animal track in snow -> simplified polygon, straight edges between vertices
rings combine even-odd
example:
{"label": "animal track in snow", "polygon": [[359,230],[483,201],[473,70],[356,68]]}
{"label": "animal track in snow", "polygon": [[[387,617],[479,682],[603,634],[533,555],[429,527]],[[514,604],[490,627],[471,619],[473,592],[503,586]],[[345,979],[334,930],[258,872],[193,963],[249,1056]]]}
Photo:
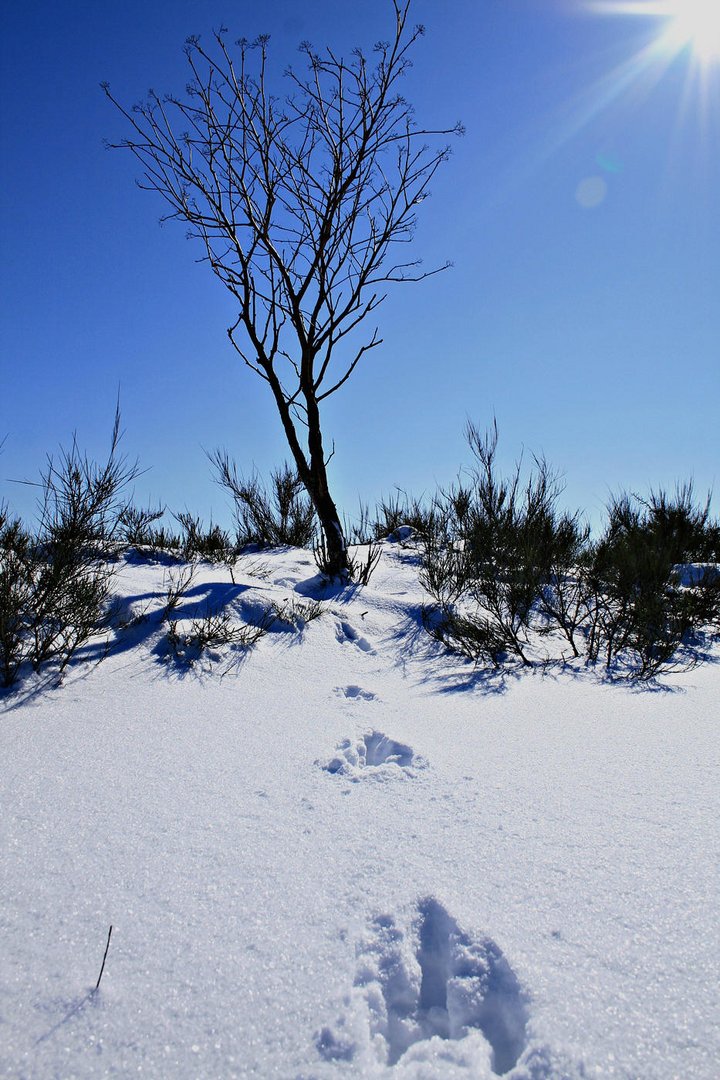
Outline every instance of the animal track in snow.
{"label": "animal track in snow", "polygon": [[371,644],[362,636],[358,632],[349,622],[343,620],[338,623],[336,630],[336,637],[339,642],[343,644],[349,642],[353,644],[363,652],[374,654],[375,651]]}
{"label": "animal track in snow", "polygon": [[383,733],[372,730],[355,739],[345,739],[338,747],[335,755],[321,766],[330,773],[344,775],[356,780],[363,775],[373,775],[379,778],[387,779],[399,771],[408,775],[414,775],[414,769],[426,767],[427,761],[415,753],[410,746],[391,739]]}
{"label": "animal track in snow", "polygon": [[[436,1037],[445,1040],[474,1040],[496,1074],[501,1075],[514,1068],[526,1046],[527,1000],[518,980],[500,948],[489,938],[474,939],[466,934],[438,900],[429,896],[418,903],[408,930],[402,928],[391,915],[378,916],[372,923],[370,933],[358,949],[358,965],[355,985],[365,997],[372,1040],[390,1067],[398,1063],[412,1046],[411,1058],[421,1060],[425,1057],[422,1044]],[[316,1043],[320,1054],[327,1057],[342,1050],[345,1057],[349,1054],[347,1038],[325,1027]]]}

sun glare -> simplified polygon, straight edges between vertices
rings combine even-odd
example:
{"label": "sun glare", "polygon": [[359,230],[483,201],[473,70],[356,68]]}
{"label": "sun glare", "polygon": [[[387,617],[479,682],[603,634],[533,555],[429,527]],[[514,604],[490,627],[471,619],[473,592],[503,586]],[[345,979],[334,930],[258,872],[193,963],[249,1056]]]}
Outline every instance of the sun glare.
{"label": "sun glare", "polygon": [[[669,118],[676,141],[688,127],[700,137],[703,156],[716,147],[720,121],[720,0],[565,0],[568,4],[594,16],[608,17],[616,21],[618,58],[580,95],[558,141],[565,142],[611,108],[636,107],[650,100],[667,76],[665,100],[670,103],[674,91],[677,102],[677,115]],[[604,197],[599,188],[582,184],[575,195],[582,206],[598,205]],[[619,33],[624,19],[628,33],[624,37]]]}
{"label": "sun glare", "polygon": [[720,0],[677,0],[666,5],[667,12],[671,20],[665,35],[669,45],[678,50],[689,46],[703,62],[720,62]]}
{"label": "sun glare", "polygon": [[720,64],[720,0],[590,0],[589,6],[594,10],[603,14],[640,16],[660,19],[663,23],[657,43],[668,53],[676,54],[684,50],[691,50],[694,56],[705,65],[715,62]]}

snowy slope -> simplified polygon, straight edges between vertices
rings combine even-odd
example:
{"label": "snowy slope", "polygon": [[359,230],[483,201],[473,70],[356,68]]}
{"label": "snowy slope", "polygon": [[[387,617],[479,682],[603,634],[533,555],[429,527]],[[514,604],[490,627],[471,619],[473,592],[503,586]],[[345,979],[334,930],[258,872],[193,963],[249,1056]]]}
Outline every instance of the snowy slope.
{"label": "snowy slope", "polygon": [[[167,567],[126,562],[116,581],[129,613],[146,613],[100,665],[76,665],[60,688],[27,687],[1,700],[0,1076],[40,1080],[141,1075],[156,1078],[281,1077],[487,1078],[503,1073],[516,1080],[593,1077],[712,1080],[718,1075],[720,936],[718,857],[720,668],[710,663],[651,691],[609,685],[583,672],[489,679],[441,650],[418,626],[422,595],[411,550],[389,543],[369,587],[320,594],[311,555],[293,550],[242,557],[234,571],[204,566],[177,612],[180,618],[223,603],[250,621],[271,601],[300,604],[321,594],[323,613],[300,630],[278,622],[240,663],[225,650],[188,670],[167,656],[159,616],[167,583]],[[101,988],[93,995],[110,923],[114,928]]]}

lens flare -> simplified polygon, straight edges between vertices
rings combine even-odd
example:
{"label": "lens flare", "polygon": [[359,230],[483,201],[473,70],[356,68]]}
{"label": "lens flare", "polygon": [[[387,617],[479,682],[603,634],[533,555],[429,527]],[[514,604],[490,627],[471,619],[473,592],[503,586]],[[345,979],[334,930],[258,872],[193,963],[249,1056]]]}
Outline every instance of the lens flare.
{"label": "lens flare", "polygon": [[629,0],[590,0],[589,7],[593,10],[604,14],[638,16],[661,19],[662,23],[658,44],[669,53],[676,54],[688,48],[703,65],[720,63],[720,0]]}
{"label": "lens flare", "polygon": [[679,49],[689,47],[704,62],[720,61],[720,0],[680,0],[668,6],[671,20],[666,32],[666,36],[669,46]]}

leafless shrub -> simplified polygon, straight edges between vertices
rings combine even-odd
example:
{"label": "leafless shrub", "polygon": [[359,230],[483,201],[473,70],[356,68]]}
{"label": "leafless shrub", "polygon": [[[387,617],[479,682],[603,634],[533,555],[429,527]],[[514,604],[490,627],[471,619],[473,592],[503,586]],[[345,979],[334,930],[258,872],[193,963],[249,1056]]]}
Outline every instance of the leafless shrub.
{"label": "leafless shrub", "polygon": [[593,597],[592,617],[588,637],[588,655],[591,662],[603,661],[607,670],[645,681],[661,673],[692,667],[699,658],[693,643],[701,629],[718,618],[720,590],[714,566],[701,571],[690,587],[682,585],[681,566],[705,550],[709,505],[695,506],[691,483],[677,489],[674,499],[663,492],[652,494],[649,500],[623,494],[612,499],[608,508],[608,523],[585,572]]}
{"label": "leafless shrub", "polygon": [[344,533],[350,544],[357,545],[365,544],[370,540],[374,538],[374,524],[368,504],[361,502],[360,500],[358,514],[355,519],[350,519],[344,516],[343,525]]}
{"label": "leafless shrub", "polygon": [[[355,556],[348,554],[347,563],[347,573],[339,579],[366,586],[378,564],[382,550],[380,545],[371,541],[358,547],[367,547],[367,554],[363,559],[356,550]],[[333,574],[333,561],[329,556],[322,535],[313,550],[316,565],[322,577],[329,581],[338,580]]]}
{"label": "leafless shrub", "polygon": [[691,484],[680,485],[672,496],[660,490],[646,499],[623,494],[610,502],[607,527],[598,541],[591,544],[589,529],[581,525],[577,514],[561,513],[556,507],[561,488],[544,460],[536,458],[529,476],[523,481],[520,462],[508,478],[500,477],[496,465],[497,427],[482,436],[472,425],[467,432],[476,462],[468,478],[437,497],[425,531],[421,577],[435,604],[424,613],[428,632],[463,655],[500,665],[513,656],[525,665],[566,660],[542,648],[544,638],[562,636],[569,645],[573,660],[584,656],[590,665],[602,661],[610,674],[643,681],[693,665],[702,655],[697,646],[703,633],[720,619],[720,575],[716,566],[692,566],[691,582],[682,581],[689,563],[715,550],[714,524],[709,521],[709,501],[697,504]]}
{"label": "leafless shrub", "polygon": [[485,661],[499,668],[509,653],[507,638],[495,621],[490,617],[475,613],[460,614],[454,607],[440,605],[423,608],[423,623],[427,631],[433,638],[452,650],[476,662]]}
{"label": "leafless shrub", "polygon": [[376,508],[372,527],[374,539],[380,540],[392,535],[402,526],[410,526],[419,536],[424,536],[431,525],[433,512],[432,507],[425,504],[421,498],[410,496],[404,491],[398,488],[392,497],[381,499]]}
{"label": "leafless shrub", "polygon": [[112,561],[118,552],[122,530],[123,490],[136,476],[139,468],[120,454],[120,412],[116,409],[109,454],[104,464],[97,464],[81,453],[74,437],[68,450],[62,449],[57,460],[50,456],[38,484],[40,494],[37,532],[30,534],[4,512],[0,536],[0,664],[4,686],[13,685],[26,661],[37,671],[51,660],[61,673],[89,638],[106,627],[106,611],[113,571]]}
{"label": "leafless shrub", "polygon": [[[157,547],[157,539],[160,531],[154,527],[155,523],[161,519],[165,512],[165,507],[151,508],[139,508],[129,504],[122,508],[119,518],[120,531],[122,541],[129,546],[137,548]],[[162,538],[166,538],[164,532]]]}
{"label": "leafless shrub", "polygon": [[217,450],[210,458],[215,470],[218,482],[231,494],[237,530],[237,541],[240,548],[253,544],[263,547],[289,546],[308,548],[313,542],[316,530],[314,509],[297,474],[286,464],[271,473],[269,488],[265,487],[257,475],[245,480],[239,473],[236,466],[225,451]]}
{"label": "leafless shrub", "polygon": [[185,511],[173,515],[180,525],[182,532],[180,546],[181,557],[186,560],[200,559],[209,562],[233,565],[237,555],[237,548],[226,531],[210,522],[209,526],[205,526],[199,517]]}
{"label": "leafless shrub", "polygon": [[180,629],[178,620],[170,620],[167,635],[167,640],[173,654],[178,661],[191,666],[207,652],[229,646],[236,650],[247,650],[265,635],[274,618],[273,613],[269,610],[261,621],[254,625],[235,623],[231,613],[225,610],[209,609],[201,618],[193,619],[187,629]]}
{"label": "leafless shrub", "polygon": [[186,564],[179,569],[177,573],[170,571],[167,577],[167,583],[166,598],[162,616],[162,621],[166,620],[178,607],[187,594],[195,578],[196,568],[193,564]]}
{"label": "leafless shrub", "polygon": [[357,548],[355,555],[349,556],[348,562],[351,581],[364,586],[368,585],[369,581],[381,558],[382,550],[381,545],[370,542],[366,545],[367,553],[362,559]]}
{"label": "leafless shrub", "polygon": [[574,623],[569,613],[552,595],[582,549],[586,536],[575,518],[558,512],[555,506],[562,487],[544,459],[534,458],[534,467],[524,481],[520,461],[508,478],[500,476],[496,462],[498,435],[496,423],[485,435],[469,424],[467,434],[475,462],[468,480],[439,495],[425,530],[426,541],[421,574],[424,585],[432,595],[443,617],[435,629],[462,651],[498,663],[511,654],[527,666],[531,661],[531,634],[544,603],[544,616],[561,619],[573,640]]}
{"label": "leafless shrub", "polygon": [[245,559],[242,564],[243,572],[249,576],[257,578],[261,580],[269,580],[272,576],[272,569],[267,561],[255,558]]}
{"label": "leafless shrub", "polygon": [[14,683],[24,661],[30,654],[32,635],[35,564],[34,546],[32,539],[22,526],[20,520],[11,518],[6,507],[0,505],[0,674],[2,687],[9,687]]}
{"label": "leafless shrub", "polygon": [[314,600],[299,600],[293,597],[280,602],[273,602],[269,608],[277,620],[290,626],[297,630],[302,631],[307,624],[323,615],[325,610],[321,602]]}

